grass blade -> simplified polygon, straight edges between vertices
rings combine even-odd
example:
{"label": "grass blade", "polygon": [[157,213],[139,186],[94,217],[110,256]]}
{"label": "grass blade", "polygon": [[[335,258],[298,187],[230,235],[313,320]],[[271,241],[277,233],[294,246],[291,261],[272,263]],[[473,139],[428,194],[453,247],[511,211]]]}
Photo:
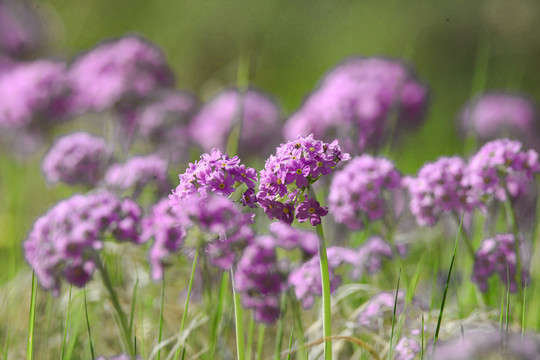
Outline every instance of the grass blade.
{"label": "grass blade", "polygon": [[233,296],[234,303],[235,321],[236,334],[237,356],[237,360],[245,360],[245,351],[243,323],[243,310],[240,297],[240,294],[235,291],[234,280],[234,273],[231,267],[231,277]]}
{"label": "grass blade", "polygon": [[90,352],[91,352],[92,359],[95,359],[95,355],[90,326],[88,314],[87,303],[86,293],[86,289],[85,287],[83,294],[84,292],[84,306],[86,321],[87,328],[89,339]]}
{"label": "grass blade", "polygon": [[247,359],[250,360],[252,359],[253,341],[254,331],[255,325],[254,316],[250,316],[250,318],[248,326],[248,332],[246,356]]}
{"label": "grass blade", "polygon": [[[198,253],[198,249],[197,249],[194,256],[192,268],[188,286],[188,291],[184,311],[182,315],[181,323],[179,333],[181,334],[184,329],[188,311],[191,292],[194,278],[197,264]],[[178,348],[175,355],[174,360],[178,360],[181,354],[180,349],[182,349],[182,354],[185,354],[185,348],[184,344]]]}
{"label": "grass blade", "polygon": [[260,324],[259,327],[258,334],[257,351],[256,360],[261,360],[262,358],[262,353],[264,341],[264,336],[266,327],[264,324]]}
{"label": "grass blade", "polygon": [[456,238],[454,249],[450,265],[446,281],[442,300],[436,328],[432,354],[435,352],[436,346],[438,340],[445,304],[450,280],[456,255],[463,224],[463,217],[462,215],[458,231]]}
{"label": "grass blade", "polygon": [[294,327],[291,331],[289,342],[288,351],[287,360],[290,360],[292,352],[291,352],[293,341],[292,341],[293,339]]}
{"label": "grass blade", "polygon": [[136,297],[139,281],[138,276],[137,278],[133,289],[132,296],[132,301],[130,310],[129,325],[129,333],[133,335],[133,331],[134,315],[135,311]]}
{"label": "grass blade", "polygon": [[221,323],[221,319],[223,311],[224,302],[228,284],[227,272],[223,272],[222,277],[221,284],[218,297],[218,303],[215,316],[212,323],[212,336],[210,344],[210,360],[215,358],[216,347],[219,328]]}
{"label": "grass blade", "polygon": [[[163,320],[164,302],[165,282],[164,276],[165,277],[164,273],[163,271],[162,280],[161,294],[160,309],[159,327],[158,340],[158,344],[160,344],[162,340],[163,328]],[[161,347],[159,347],[156,358],[156,360],[160,360],[161,358]]]}
{"label": "grass blade", "polygon": [[68,307],[67,311],[65,324],[64,331],[62,346],[61,353],[61,359],[64,359],[67,334],[69,320],[70,314],[72,294],[72,285],[70,285],[69,295],[68,302]]}
{"label": "grass blade", "polygon": [[27,342],[27,353],[26,360],[34,360],[34,336],[35,320],[36,308],[37,292],[35,272],[32,272],[31,300],[30,304],[29,323]]}
{"label": "grass blade", "polygon": [[399,270],[397,282],[396,293],[394,302],[394,306],[392,320],[391,334],[390,338],[389,351],[388,359],[391,360],[392,358],[393,342],[395,323],[396,316],[398,297],[399,293],[399,289],[401,277],[401,267]]}

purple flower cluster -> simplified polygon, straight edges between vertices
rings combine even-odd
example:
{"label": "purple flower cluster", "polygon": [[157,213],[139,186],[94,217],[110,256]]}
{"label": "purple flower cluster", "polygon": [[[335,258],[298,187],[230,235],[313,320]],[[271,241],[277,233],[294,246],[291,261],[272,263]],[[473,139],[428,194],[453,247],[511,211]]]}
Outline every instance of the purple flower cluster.
{"label": "purple flower cluster", "polygon": [[468,168],[466,162],[460,157],[455,156],[453,157],[441,157],[437,161],[425,164],[419,171],[415,178],[405,178],[404,182],[408,189],[411,198],[410,205],[410,209],[412,213],[416,218],[417,223],[421,226],[433,226],[437,221],[440,215],[443,213],[455,212],[459,214],[473,211],[475,207],[479,205],[478,201],[471,187],[467,181]]}
{"label": "purple flower cluster", "polygon": [[159,94],[151,99],[135,110],[129,124],[123,124],[128,127],[134,127],[137,135],[143,140],[148,141],[156,148],[156,152],[162,157],[175,162],[182,162],[188,158],[188,150],[192,141],[188,129],[188,124],[193,114],[198,107],[198,101],[196,97],[190,93],[180,91],[168,90],[159,92]]}
{"label": "purple flower cluster", "polygon": [[35,272],[44,289],[53,291],[53,294],[58,295],[60,290],[60,282],[63,277],[68,282],[79,287],[84,286],[90,279],[96,267],[95,257],[103,245],[102,240],[105,234],[111,234],[116,240],[137,243],[141,243],[139,226],[141,211],[137,204],[129,199],[121,199],[110,193],[102,192],[83,195],[75,195],[58,203],[42,216],[38,218],[23,245],[26,259]]}
{"label": "purple flower cluster", "polygon": [[270,224],[270,231],[274,236],[276,246],[289,250],[296,248],[300,248],[306,256],[313,256],[317,254],[318,250],[319,239],[317,235],[312,232],[299,230],[278,221]]}
{"label": "purple flower cluster", "polygon": [[[294,139],[298,134],[307,135],[312,133],[318,138],[329,140],[337,137],[346,150],[359,152],[367,148],[378,146],[383,140],[385,130],[393,125],[403,128],[414,127],[422,121],[427,102],[427,89],[418,82],[411,70],[400,61],[391,59],[353,57],[338,65],[324,76],[319,86],[306,100],[302,106],[287,122],[284,129],[285,139]],[[396,112],[396,124],[390,124],[391,115]]]}
{"label": "purple flower cluster", "polygon": [[158,194],[164,195],[170,191],[170,185],[167,176],[167,162],[157,155],[148,155],[144,156],[133,156],[124,163],[112,165],[108,170],[104,178],[105,184],[114,189],[121,190],[134,189],[134,194],[138,195],[143,188],[151,184],[155,185]]}
{"label": "purple flower cluster", "polygon": [[64,114],[66,109],[68,88],[66,77],[66,65],[62,62],[47,60],[38,60],[33,62],[15,64],[9,71],[0,73],[0,118],[0,128],[9,129],[23,129],[31,126],[45,127],[52,122],[57,122]]}
{"label": "purple flower cluster", "polygon": [[128,36],[102,43],[93,49],[77,58],[72,65],[69,72],[69,77],[73,92],[73,105],[76,112],[93,111],[104,111],[125,101],[138,100],[159,89],[171,87],[174,83],[173,75],[161,51],[153,44],[137,36]]}
{"label": "purple flower cluster", "polygon": [[186,224],[186,227],[197,226],[205,238],[205,248],[206,254],[212,264],[224,270],[228,270],[234,264],[238,254],[248,245],[252,242],[254,234],[252,230],[249,226],[253,223],[254,214],[244,214],[238,206],[231,200],[225,197],[208,194],[205,198],[193,196],[179,201],[171,194],[170,204],[173,208],[173,212],[177,215],[181,224]]}
{"label": "purple flower cluster", "polygon": [[278,318],[280,314],[280,297],[282,293],[287,287],[286,275],[280,268],[275,251],[274,240],[271,236],[264,236],[255,238],[253,243],[248,246],[244,251],[242,256],[238,262],[235,274],[235,290],[241,293],[243,306],[254,309],[254,317],[256,321],[262,322],[270,324],[275,322]]}
{"label": "purple flower cluster", "polygon": [[494,327],[485,328],[469,329],[450,340],[438,343],[436,348],[429,359],[436,360],[468,360],[472,359],[483,360],[503,359],[514,360],[538,360],[540,352],[540,341],[535,337],[527,335],[524,336],[520,333],[511,333],[501,336],[500,331]]}
{"label": "purple flower cluster", "polygon": [[190,125],[190,135],[205,151],[209,151],[213,148],[225,148],[230,134],[234,126],[238,124],[241,128],[239,139],[239,153],[244,155],[265,154],[278,137],[278,130],[281,124],[280,110],[270,98],[261,92],[252,89],[242,92],[234,88],[225,90],[206,103],[195,116]]}
{"label": "purple flower cluster", "polygon": [[[246,185],[248,189],[245,193],[254,194],[253,190],[257,181],[257,173],[255,169],[246,166],[240,163],[240,159],[236,156],[230,158],[228,154],[223,154],[219,149],[212,149],[211,153],[201,155],[200,160],[190,164],[184,173],[179,175],[180,183],[172,192],[171,199],[176,204],[187,197],[197,194],[201,197],[206,197],[208,193],[213,193],[225,196],[228,196],[235,192],[236,188],[242,183]],[[244,195],[245,204],[250,205],[256,199],[252,194],[247,200]]]}
{"label": "purple flower cluster", "polygon": [[149,260],[151,267],[151,278],[155,281],[161,280],[163,276],[165,261],[170,255],[179,251],[186,234],[186,230],[181,221],[172,210],[167,199],[163,199],[153,206],[149,214],[144,217],[142,221],[142,231],[141,238],[145,242],[153,238],[154,240],[149,252]]}
{"label": "purple flower cluster", "polygon": [[344,223],[350,230],[362,230],[366,221],[370,222],[383,218],[386,212],[385,207],[385,199],[391,192],[400,188],[401,184],[401,176],[392,162],[383,157],[374,157],[366,154],[352,159],[344,168],[333,177],[328,198],[329,207],[338,223]]}
{"label": "purple flower cluster", "polygon": [[329,144],[319,140],[315,140],[311,134],[307,137],[298,136],[297,140],[282,144],[276,150],[276,155],[271,155],[266,161],[264,170],[260,171],[260,185],[257,197],[258,201],[270,219],[276,218],[290,225],[295,217],[300,222],[310,221],[313,226],[321,223],[321,217],[328,213],[328,209],[321,206],[315,199],[309,198],[301,200],[309,185],[313,184],[319,177],[332,173],[334,168],[340,161],[349,159],[349,154],[342,153],[336,140]]}
{"label": "purple flower cluster", "polygon": [[538,160],[538,153],[532,149],[527,151],[523,150],[521,142],[516,140],[504,139],[499,139],[487,143],[469,160],[468,171],[468,175],[466,179],[467,184],[472,188],[479,197],[494,195],[497,200],[506,201],[506,190],[513,197],[517,197],[521,194],[527,192],[527,186],[533,178],[535,174],[540,171],[540,164]]}
{"label": "purple flower cluster", "polygon": [[[486,292],[488,289],[488,279],[494,274],[498,274],[503,284],[510,284],[510,291],[514,293],[517,289],[516,270],[517,257],[515,251],[515,238],[513,234],[497,234],[492,238],[484,239],[475,254],[475,260],[473,268],[472,281],[477,284],[481,291]],[[527,271],[523,268],[522,273],[522,281],[524,282],[528,275]]]}
{"label": "purple flower cluster", "polygon": [[489,93],[483,94],[475,98],[466,104],[460,114],[460,122],[462,129],[466,132],[474,134],[480,141],[487,141],[502,137],[516,136],[518,139],[522,139],[529,146],[538,147],[538,137],[540,134],[540,130],[537,124],[538,118],[538,110],[532,100],[522,95],[509,93],[499,92],[501,93]]}
{"label": "purple flower cluster", "polygon": [[[378,330],[384,319],[391,319],[393,315],[396,293],[382,292],[371,298],[358,315],[357,320],[358,325],[370,329],[374,331]],[[397,299],[396,316],[403,312],[405,301],[405,294],[399,291]]]}
{"label": "purple flower cluster", "polygon": [[45,156],[42,163],[42,170],[44,175],[48,182],[52,183],[63,182],[70,185],[83,184],[89,186],[95,186],[100,179],[105,165],[108,159],[108,149],[105,140],[101,137],[84,132],[76,132],[64,136],[58,139],[49,150]]}
{"label": "purple flower cluster", "polygon": [[396,345],[395,351],[395,355],[394,360],[413,360],[416,358],[416,354],[420,353],[421,347],[419,343],[415,340],[408,337],[404,336],[400,338],[400,339]]}
{"label": "purple flower cluster", "polygon": [[[371,274],[376,273],[382,266],[382,257],[392,258],[392,247],[380,237],[372,237],[361,247],[355,250],[349,248],[334,246],[327,249],[328,262],[330,279],[330,288],[331,292],[335,291],[342,280],[333,272],[340,266],[346,264],[351,265],[353,269],[350,276],[354,279],[359,279],[365,271]],[[321,296],[322,292],[320,265],[318,256],[313,256],[312,258],[297,268],[291,271],[288,281],[290,286],[293,288],[297,299],[301,301],[303,307],[308,308],[312,306],[314,301],[314,296]]]}
{"label": "purple flower cluster", "polygon": [[0,53],[4,53],[17,58],[21,58],[39,48],[43,35],[41,19],[33,9],[31,1],[23,0],[4,0],[0,2]]}

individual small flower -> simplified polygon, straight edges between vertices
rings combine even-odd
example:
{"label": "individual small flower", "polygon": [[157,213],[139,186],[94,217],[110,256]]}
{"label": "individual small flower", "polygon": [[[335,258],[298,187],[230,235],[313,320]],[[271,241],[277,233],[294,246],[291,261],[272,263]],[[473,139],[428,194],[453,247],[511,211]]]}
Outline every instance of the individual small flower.
{"label": "individual small flower", "polygon": [[437,161],[425,164],[419,171],[415,178],[406,178],[405,182],[411,198],[410,205],[410,209],[412,213],[416,218],[417,223],[421,226],[433,226],[438,220],[441,214],[445,213],[454,212],[458,214],[465,212],[470,213],[480,204],[471,185],[466,178],[469,174],[468,168],[464,160],[459,157],[456,156],[452,157],[441,157]]}
{"label": "individual small flower", "polygon": [[53,145],[45,156],[42,163],[42,170],[44,175],[48,182],[52,183],[63,182],[70,185],[83,184],[91,187],[96,185],[101,178],[103,170],[108,158],[108,149],[105,140],[101,137],[84,132],[76,132],[64,136],[58,139]]}
{"label": "individual small flower", "polygon": [[95,111],[100,112],[116,106],[125,101],[138,100],[148,95],[155,90],[172,87],[174,80],[170,69],[162,53],[157,46],[137,36],[127,36],[109,41],[100,44],[91,50],[78,57],[71,66],[69,72],[69,77],[73,92],[73,107],[76,112]]}
{"label": "individual small flower", "polygon": [[186,224],[187,227],[197,226],[203,235],[205,252],[211,263],[215,266],[227,271],[236,261],[239,253],[253,241],[254,234],[249,226],[253,223],[253,214],[244,214],[238,206],[231,200],[222,196],[214,195],[210,193],[205,197],[194,196],[179,200],[172,195],[170,197],[170,203],[176,216],[178,217],[181,224]]}
{"label": "individual small flower", "polygon": [[351,230],[362,230],[366,220],[373,221],[383,218],[386,212],[386,204],[388,197],[401,187],[401,176],[392,162],[382,157],[374,157],[366,154],[353,159],[339,172],[333,177],[328,198],[329,207],[337,222],[345,224]]}
{"label": "individual small flower", "polygon": [[540,164],[538,160],[538,153],[534,150],[523,150],[521,142],[516,140],[504,139],[499,139],[487,143],[469,160],[468,167],[468,175],[465,180],[479,198],[492,195],[498,200],[505,201],[507,191],[514,199],[523,193],[527,193],[527,187],[536,173],[540,172]]}
{"label": "individual small flower", "polygon": [[538,110],[532,100],[525,96],[519,94],[500,92],[492,92],[482,94],[469,101],[463,108],[459,117],[460,126],[466,133],[470,133],[483,142],[492,140],[503,137],[515,137],[522,141],[530,147],[538,148],[538,136],[540,136],[540,129],[537,124],[538,120]]}
{"label": "individual small flower", "polygon": [[299,204],[296,210],[296,219],[301,223],[309,220],[312,226],[320,225],[321,221],[321,217],[327,215],[328,211],[328,207],[321,207],[319,203],[315,199],[310,198],[305,201]]}
{"label": "individual small flower", "polygon": [[[234,192],[239,185],[244,184],[250,189],[254,188],[257,178],[257,174],[255,170],[240,163],[240,159],[236,156],[231,159],[228,154],[223,154],[219,149],[213,149],[210,153],[201,155],[200,160],[194,163],[190,163],[185,172],[179,175],[180,183],[173,191],[171,197],[175,202],[179,202],[186,198],[197,194],[202,197],[206,197],[208,193],[214,192],[224,196],[229,196]],[[254,198],[248,203],[252,204]],[[244,205],[249,205],[246,201]]]}
{"label": "individual small flower", "polygon": [[241,293],[243,305],[248,308],[253,308],[256,321],[272,324],[277,320],[280,314],[280,296],[287,289],[286,275],[279,267],[275,250],[273,244],[274,240],[271,236],[256,237],[253,243],[245,249],[242,256],[238,262],[235,273],[235,290]]}
{"label": "individual small flower", "polygon": [[394,360],[414,360],[417,354],[421,352],[421,347],[419,343],[415,340],[405,336],[402,336],[396,345],[395,351],[395,355]]}
{"label": "individual small flower", "polygon": [[[385,139],[386,132],[394,125],[400,130],[416,127],[422,122],[427,102],[427,89],[416,78],[411,69],[398,60],[373,57],[373,58],[352,57],[339,64],[323,77],[318,87],[305,101],[300,109],[292,115],[285,125],[283,133],[286,139],[293,139],[297,136],[313,133],[315,137],[327,140],[338,138],[343,147],[348,151],[360,152],[365,149],[379,146]],[[395,124],[390,120],[395,116]]]}
{"label": "individual small flower", "polygon": [[105,184],[111,188],[124,191],[130,189],[134,189],[134,193],[138,195],[143,188],[152,184],[154,185],[158,194],[165,195],[170,189],[170,187],[167,175],[167,161],[156,155],[147,155],[145,156],[134,156],[128,159],[125,163],[119,164],[113,164],[108,170],[104,178]]}
{"label": "individual small flower", "polygon": [[190,124],[190,133],[192,137],[205,151],[209,151],[213,148],[225,148],[231,132],[235,126],[240,126],[240,131],[238,142],[238,152],[243,155],[264,154],[277,139],[281,121],[280,108],[265,94],[253,89],[242,92],[234,88],[230,88],[223,91],[207,102],[195,116]]}
{"label": "individual small flower", "polygon": [[[515,238],[513,234],[498,234],[493,237],[484,240],[475,254],[475,260],[473,268],[472,281],[477,284],[480,290],[484,292],[488,291],[488,280],[491,275],[496,274],[500,277],[502,283],[505,285],[509,284],[511,292],[515,292],[517,288],[516,272],[517,258],[515,251]],[[524,283],[528,276],[528,272],[523,267],[521,279]]]}
{"label": "individual small flower", "polygon": [[[377,330],[384,320],[391,320],[394,312],[394,308],[396,297],[396,293],[382,292],[371,298],[358,315],[357,320],[357,324],[362,327],[365,327],[372,330]],[[397,306],[395,310],[396,316],[400,315],[404,308],[405,296],[400,290],[397,299]]]}
{"label": "individual small flower", "polygon": [[48,60],[37,60],[32,62],[18,63],[9,70],[0,74],[0,129],[23,129],[31,126],[39,128],[47,128],[63,119],[66,112],[67,96],[69,90],[66,78],[66,66],[63,62]]}
{"label": "individual small flower", "polygon": [[153,207],[148,215],[143,218],[142,223],[142,232],[141,237],[143,241],[147,241],[153,238],[153,242],[148,255],[151,268],[151,278],[155,281],[162,280],[167,258],[174,253],[177,253],[181,247],[186,234],[185,226],[172,210],[167,199],[162,199]]}
{"label": "individual small flower", "polygon": [[58,203],[37,219],[33,227],[23,245],[26,259],[35,272],[38,279],[45,290],[52,290],[54,295],[58,295],[62,279],[78,287],[84,286],[91,278],[96,266],[96,256],[103,246],[102,241],[105,234],[118,235],[117,240],[138,243],[142,242],[139,236],[140,208],[130,200],[122,200],[109,192],[98,192],[84,195],[75,195]]}
{"label": "individual small flower", "polygon": [[[258,202],[270,219],[277,218],[290,225],[294,219],[293,213],[301,223],[308,220],[314,225],[320,224],[321,216],[325,216],[328,211],[326,207],[322,207],[314,199],[308,198],[301,200],[308,188],[318,180],[320,176],[330,174],[339,162],[350,159],[349,154],[342,153],[337,141],[326,143],[315,139],[311,135],[307,137],[298,136],[296,140],[280,145],[276,150],[276,154],[269,157],[265,163],[265,167],[260,173],[260,183],[257,195]],[[325,168],[324,172],[321,168]]]}

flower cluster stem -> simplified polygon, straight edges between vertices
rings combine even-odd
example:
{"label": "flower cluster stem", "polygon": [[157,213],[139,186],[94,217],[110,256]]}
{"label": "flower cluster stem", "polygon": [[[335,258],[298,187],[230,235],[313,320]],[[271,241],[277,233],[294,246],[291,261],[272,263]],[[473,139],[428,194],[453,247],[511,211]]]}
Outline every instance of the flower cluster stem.
{"label": "flower cluster stem", "polygon": [[118,296],[112,285],[110,278],[106,269],[101,261],[97,252],[94,257],[96,263],[99,271],[101,275],[103,283],[109,295],[109,298],[114,309],[116,316],[117,322],[126,350],[131,357],[135,357],[135,349],[130,330],[128,324],[127,317],[120,304],[118,298]]}
{"label": "flower cluster stem", "polygon": [[[322,292],[323,318],[323,338],[325,338],[324,347],[324,360],[332,360],[332,345],[330,339],[332,335],[331,326],[331,308],[330,285],[329,271],[325,239],[322,224],[318,224],[316,227],[317,234],[319,235],[319,244],[318,251],[319,255],[321,276]],[[309,186],[308,190],[311,197],[316,201],[316,195],[311,186]]]}
{"label": "flower cluster stem", "polygon": [[234,273],[231,267],[231,279],[233,295],[235,316],[236,333],[237,355],[237,360],[245,360],[245,350],[244,337],[243,314],[243,310],[241,302],[240,295],[235,289],[234,280]]}

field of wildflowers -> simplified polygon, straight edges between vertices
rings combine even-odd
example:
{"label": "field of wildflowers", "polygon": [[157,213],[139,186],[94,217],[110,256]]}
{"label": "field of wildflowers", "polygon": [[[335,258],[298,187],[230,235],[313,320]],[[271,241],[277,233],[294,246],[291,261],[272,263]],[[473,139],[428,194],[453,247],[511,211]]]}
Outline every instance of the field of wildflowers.
{"label": "field of wildflowers", "polygon": [[[540,359],[540,256],[539,229],[540,73],[537,69],[540,51],[539,3],[519,0],[509,8],[503,0],[478,1],[468,7],[420,4],[413,10],[398,2],[331,5],[273,0],[248,9],[244,1],[166,4],[156,1],[89,2],[0,0],[0,359],[89,359],[93,360],[264,359]],[[371,18],[377,13],[397,28],[386,28]]]}

